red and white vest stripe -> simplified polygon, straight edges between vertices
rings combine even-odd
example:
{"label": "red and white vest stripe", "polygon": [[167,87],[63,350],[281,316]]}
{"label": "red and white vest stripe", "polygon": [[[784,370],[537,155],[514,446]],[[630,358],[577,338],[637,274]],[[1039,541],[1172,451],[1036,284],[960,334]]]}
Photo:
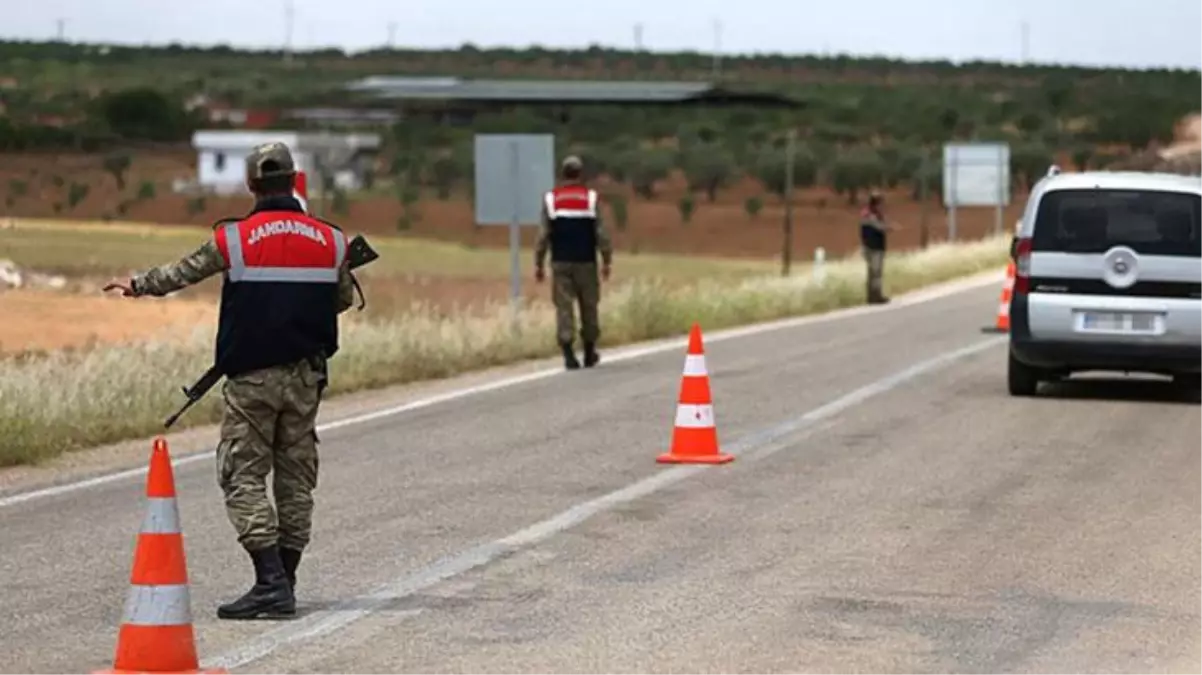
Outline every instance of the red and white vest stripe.
{"label": "red and white vest stripe", "polygon": [[300,213],[292,212],[268,211],[255,214],[245,220],[224,225],[215,231],[215,241],[227,265],[227,277],[230,282],[338,283],[339,269],[345,258],[347,245],[344,232]]}
{"label": "red and white vest stripe", "polygon": [[595,190],[582,186],[571,185],[558,187],[546,193],[544,199],[548,215],[551,220],[562,219],[589,218],[595,218],[597,214],[598,195]]}

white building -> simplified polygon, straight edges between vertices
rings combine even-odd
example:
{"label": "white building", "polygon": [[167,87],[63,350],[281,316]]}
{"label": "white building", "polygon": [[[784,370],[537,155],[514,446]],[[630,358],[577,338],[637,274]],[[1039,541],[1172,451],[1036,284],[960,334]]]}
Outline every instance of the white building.
{"label": "white building", "polygon": [[194,132],[192,142],[198,154],[197,165],[197,185],[202,191],[223,194],[246,193],[245,160],[252,148],[262,143],[281,142],[287,145],[293,155],[297,170],[306,172],[310,177],[310,193],[318,190],[317,179],[322,170],[332,177],[336,186],[346,190],[361,190],[365,174],[369,169],[380,144],[380,136],[372,134],[312,133],[285,131],[216,130],[203,130]]}

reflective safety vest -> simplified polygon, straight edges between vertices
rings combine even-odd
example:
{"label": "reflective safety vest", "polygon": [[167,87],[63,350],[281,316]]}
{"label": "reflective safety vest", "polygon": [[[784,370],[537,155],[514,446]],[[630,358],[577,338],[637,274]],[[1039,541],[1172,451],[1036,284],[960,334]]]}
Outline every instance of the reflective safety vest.
{"label": "reflective safety vest", "polygon": [[546,193],[544,200],[550,226],[549,241],[552,262],[596,262],[597,250],[596,234],[598,195],[595,190],[579,185],[567,185],[558,187]]}
{"label": "reflective safety vest", "polygon": [[305,214],[295,200],[283,200],[283,204],[261,203],[244,219],[219,225],[213,236],[226,265],[217,337],[216,362],[228,376],[312,357],[330,357],[338,350],[338,272],[346,256],[347,240],[339,228]]}
{"label": "reflective safety vest", "polygon": [[887,238],[885,232],[872,224],[871,221],[879,218],[879,214],[867,207],[863,207],[860,216],[860,231],[861,245],[868,250],[885,250]]}

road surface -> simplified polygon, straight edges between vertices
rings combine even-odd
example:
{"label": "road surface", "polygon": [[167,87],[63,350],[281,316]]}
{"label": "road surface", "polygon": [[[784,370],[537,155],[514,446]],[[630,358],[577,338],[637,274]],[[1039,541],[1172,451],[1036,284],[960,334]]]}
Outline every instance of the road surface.
{"label": "road surface", "polygon": [[[176,468],[201,663],[235,672],[376,672],[1157,671],[1198,672],[1200,665],[1200,417],[1197,401],[1179,401],[1164,384],[1066,383],[1053,397],[1025,400],[1006,396],[1003,338],[980,333],[993,319],[997,286],[987,285],[937,299],[706,344],[719,436],[736,461],[720,467],[667,467],[653,462],[670,438],[684,350],[673,349],[484,392],[324,432],[315,539],[298,575],[302,618],[291,622],[218,622],[213,608],[244,591],[251,574],[221,508],[212,465],[207,459]],[[141,520],[141,479],[131,478],[1,505],[0,657],[5,672],[83,672],[109,666],[128,583],[132,545]]]}

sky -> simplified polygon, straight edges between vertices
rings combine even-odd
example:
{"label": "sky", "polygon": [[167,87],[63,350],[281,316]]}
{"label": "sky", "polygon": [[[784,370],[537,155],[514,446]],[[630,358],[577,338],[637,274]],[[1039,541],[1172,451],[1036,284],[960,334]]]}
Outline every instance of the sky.
{"label": "sky", "polygon": [[642,48],[653,51],[695,50],[707,53],[750,53],[882,55],[905,59],[992,60],[1033,62],[1093,66],[1202,68],[1202,2],[1196,0],[725,0],[272,0],[0,0],[0,37],[8,39],[54,39],[61,29],[66,40],[136,44],[173,42],[261,47],[283,47],[288,35],[287,5],[293,5],[292,42],[296,48],[338,46],[353,50],[392,45],[400,47],[455,47],[468,42],[481,46],[585,47],[591,43],[620,48],[635,48],[640,25]]}

